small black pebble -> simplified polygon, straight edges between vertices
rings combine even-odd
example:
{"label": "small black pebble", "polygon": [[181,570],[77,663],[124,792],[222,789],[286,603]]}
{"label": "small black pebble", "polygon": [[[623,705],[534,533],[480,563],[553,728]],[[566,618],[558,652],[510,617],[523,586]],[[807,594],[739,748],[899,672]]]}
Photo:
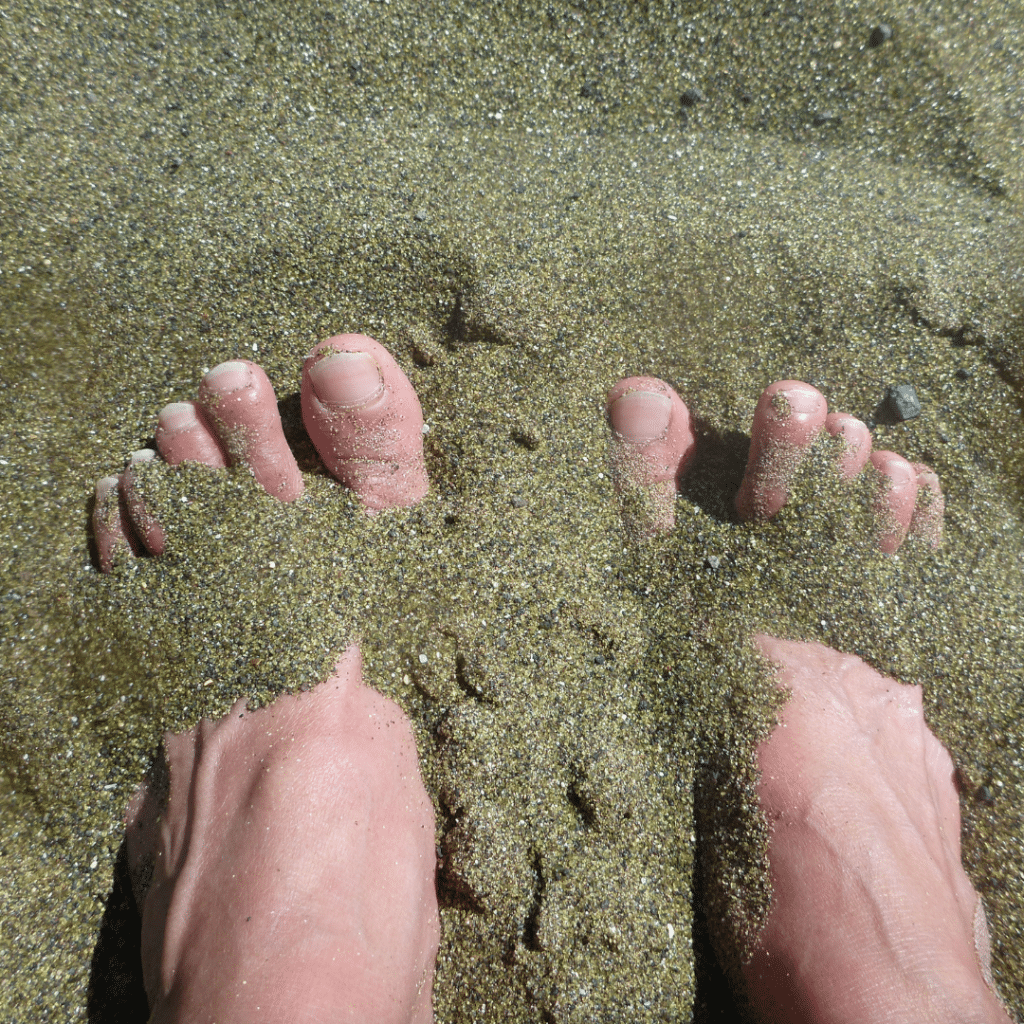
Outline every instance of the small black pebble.
{"label": "small black pebble", "polygon": [[820,127],[829,124],[838,124],[841,120],[840,116],[834,112],[829,110],[814,113],[813,124]]}
{"label": "small black pebble", "polygon": [[920,402],[912,385],[904,384],[887,386],[881,410],[891,423],[902,422],[919,416],[921,411]]}
{"label": "small black pebble", "polygon": [[976,790],[975,797],[978,802],[993,807],[995,802],[993,790],[987,785],[982,785]]}
{"label": "small black pebble", "polygon": [[682,94],[680,100],[681,104],[685,107],[691,107],[706,100],[706,97],[700,89],[694,88],[688,88]]}
{"label": "small black pebble", "polygon": [[885,23],[881,23],[872,29],[869,39],[869,46],[873,48],[879,47],[891,39],[893,35],[893,31],[891,27]]}
{"label": "small black pebble", "polygon": [[966,368],[961,367],[956,370],[955,373],[956,378],[960,380],[967,380],[972,376],[971,371]]}

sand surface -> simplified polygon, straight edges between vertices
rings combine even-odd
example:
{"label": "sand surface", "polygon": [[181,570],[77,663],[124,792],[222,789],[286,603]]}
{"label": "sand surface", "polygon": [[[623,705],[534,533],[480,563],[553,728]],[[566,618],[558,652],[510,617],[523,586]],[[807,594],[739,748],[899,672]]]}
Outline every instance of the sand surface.
{"label": "sand surface", "polygon": [[[960,769],[964,862],[990,913],[995,976],[1014,1014],[1024,1016],[1024,638],[1021,633],[1022,489],[1024,8],[1019,3],[833,4],[336,3],[8,4],[0,21],[0,971],[3,1021],[139,1021],[130,904],[117,869],[125,802],[151,762],[163,731],[321,679],[346,641],[361,639],[370,680],[409,711],[438,815],[444,933],[435,989],[438,1022],[733,1020],[706,938],[705,916],[755,928],[765,906],[762,831],[749,803],[753,745],[772,720],[774,689],[746,640],[754,628],[827,642],[925,689],[926,713]],[[923,406],[919,418],[874,428],[875,443],[936,467],[947,495],[946,541],[937,555],[915,545],[888,559],[867,544],[866,490],[844,491],[811,466],[790,509],[765,528],[736,525],[730,512],[759,390],[783,376],[809,380],[838,408],[874,421],[887,385],[912,383]],[[161,405],[192,396],[204,369],[238,356],[259,360],[277,389],[287,430],[307,474],[307,497],[289,507],[272,502],[243,474],[153,466],[146,482],[168,533],[168,552],[101,577],[93,565],[88,526],[93,482],[150,442]],[[366,518],[320,468],[297,414],[300,359],[318,339],[343,331],[368,332],[388,347],[412,379],[425,409],[431,494],[417,510]],[[608,474],[603,395],[621,375],[650,372],[673,382],[697,418],[701,440],[671,538],[636,547],[625,536]],[[883,19],[892,37],[869,45]]]}

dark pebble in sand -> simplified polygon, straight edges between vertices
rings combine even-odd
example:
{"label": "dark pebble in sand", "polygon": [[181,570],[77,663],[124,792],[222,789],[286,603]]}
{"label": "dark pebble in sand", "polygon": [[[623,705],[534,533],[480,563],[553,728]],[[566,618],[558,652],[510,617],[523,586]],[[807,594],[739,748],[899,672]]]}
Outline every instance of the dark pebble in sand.
{"label": "dark pebble in sand", "polygon": [[681,94],[680,101],[683,107],[692,107],[699,103],[706,101],[706,96],[699,88],[688,88]]}
{"label": "dark pebble in sand", "polygon": [[913,386],[908,384],[888,386],[879,409],[878,421],[888,423],[898,423],[917,417],[921,411],[921,405]]}
{"label": "dark pebble in sand", "polygon": [[872,29],[869,39],[869,46],[873,48],[879,47],[892,38],[893,34],[893,30],[888,24],[880,23]]}
{"label": "dark pebble in sand", "polygon": [[718,556],[710,555],[705,558],[704,562],[704,566],[712,570],[716,570],[720,567],[721,561]]}
{"label": "dark pebble in sand", "polygon": [[975,797],[978,802],[988,806],[993,806],[995,802],[993,789],[987,785],[980,785],[975,793]]}
{"label": "dark pebble in sand", "polygon": [[813,124],[818,127],[830,124],[837,124],[841,122],[841,118],[836,112],[829,110],[823,110],[815,113],[813,117]]}

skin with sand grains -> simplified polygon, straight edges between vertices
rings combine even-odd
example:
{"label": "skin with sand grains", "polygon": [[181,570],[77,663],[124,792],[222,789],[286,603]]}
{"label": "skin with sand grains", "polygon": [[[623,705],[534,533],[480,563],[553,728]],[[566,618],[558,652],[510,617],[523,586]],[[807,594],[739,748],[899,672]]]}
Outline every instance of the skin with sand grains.
{"label": "skin with sand grains", "polygon": [[[757,750],[761,776],[756,791],[768,823],[772,904],[768,921],[743,969],[747,997],[759,1020],[853,1022],[906,1020],[1010,1022],[992,983],[988,930],[983,906],[960,862],[959,811],[952,759],[924,721],[921,689],[886,679],[860,659],[818,644],[784,641],[761,633],[753,638],[761,654],[776,667],[778,685],[789,694],[777,727]],[[755,410],[747,469],[735,503],[740,519],[771,519],[788,503],[790,484],[822,429],[844,442],[835,470],[851,482],[870,464],[877,476],[874,507],[877,547],[891,554],[913,533],[934,549],[941,541],[943,500],[936,475],[925,465],[912,465],[894,452],[873,452],[865,424],[844,413],[828,413],[825,398],[809,384],[788,380],[769,385]],[[635,457],[617,459],[619,489],[664,487],[664,479],[678,480],[689,460],[694,441],[687,415],[655,432],[630,412],[671,392],[667,384],[648,378],[633,378],[616,386],[608,396],[608,416],[619,446],[635,445]],[[662,519],[635,527],[643,535],[664,527]]]}
{"label": "skin with sand grains", "polygon": [[[363,684],[356,648],[349,648],[326,683],[250,714],[236,707],[227,718],[164,740],[170,775],[169,797],[153,779],[134,798],[128,815],[130,857],[144,924],[143,961],[154,1020],[184,1020],[196,1006],[236,1020],[276,999],[274,978],[287,977],[292,1019],[308,996],[307,1018],[356,998],[374,1020],[430,1020],[430,964],[437,947],[437,907],[433,892],[433,820],[416,767],[414,742],[402,712]],[[920,690],[887,680],[858,659],[823,646],[753,637],[790,696],[778,727],[759,750],[761,807],[773,828],[769,854],[775,896],[769,921],[744,972],[747,999],[764,1020],[852,1022],[891,1019],[1008,1021],[990,982],[984,909],[960,866],[957,806],[949,755],[923,722]],[[419,401],[392,358],[371,339],[347,334],[314,348],[303,370],[302,408],[307,429],[330,472],[356,492],[368,511],[418,502],[427,491]],[[937,547],[941,538],[942,498],[935,474],[890,452],[871,452],[867,428],[850,416],[828,413],[824,397],[801,381],[781,381],[767,389],[755,411],[749,464],[736,504],[741,519],[770,519],[787,503],[792,478],[822,429],[845,442],[837,472],[852,481],[870,465],[876,478],[876,544],[894,552],[910,533]],[[258,367],[239,360],[211,370],[195,403],[177,403],[161,412],[156,444],[166,461],[246,466],[269,493],[288,501],[301,494],[301,478],[285,443],[272,391]],[[677,485],[693,454],[695,440],[688,409],[671,387],[654,377],[620,381],[608,396],[613,475],[634,537],[649,537],[672,528]],[[102,569],[144,548],[156,555],[163,547],[129,470],[98,482],[94,526]],[[278,915],[277,927],[292,936],[277,949],[309,948],[292,966],[272,959],[268,931],[246,928],[254,914]],[[296,872],[308,858],[350,865],[348,871],[311,873],[303,885],[281,887],[274,865],[288,862]],[[246,872],[230,870],[254,856],[244,837],[258,824],[275,839]],[[198,894],[212,887],[226,912],[204,916]],[[232,983],[220,985],[203,969],[213,958]],[[334,907],[334,928],[313,927],[324,907]],[[274,967],[251,977],[245,971],[254,959]],[[321,827],[307,845],[303,823],[315,819]],[[869,741],[881,731],[887,741],[880,752]],[[365,878],[355,895],[344,879]],[[186,949],[208,949],[202,958],[183,955]],[[192,809],[183,793],[202,794]],[[340,776],[324,786],[340,759]]]}

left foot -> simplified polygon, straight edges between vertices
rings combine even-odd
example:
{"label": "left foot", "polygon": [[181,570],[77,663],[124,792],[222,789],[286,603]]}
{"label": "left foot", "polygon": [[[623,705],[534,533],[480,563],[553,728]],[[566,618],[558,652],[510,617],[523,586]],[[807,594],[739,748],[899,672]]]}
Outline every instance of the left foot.
{"label": "left foot", "polygon": [[[330,473],[357,494],[367,511],[414,505],[427,493],[428,483],[422,444],[423,418],[419,401],[408,379],[390,354],[374,340],[362,335],[336,335],[318,344],[304,362],[301,401],[305,427]],[[197,401],[171,403],[159,413],[155,435],[158,453],[169,465],[191,460],[216,468],[231,466],[245,468],[269,495],[290,502],[304,493],[302,475],[284,437],[274,389],[260,366],[246,360],[232,360],[215,366],[201,381]],[[117,559],[141,553],[160,555],[165,548],[165,532],[148,509],[132,468],[157,456],[145,448],[133,455],[129,467],[119,476],[104,477],[97,483],[93,525],[101,571],[109,571]]]}
{"label": "left foot", "polygon": [[330,677],[309,691],[280,697],[272,705],[250,712],[242,699],[218,722],[203,721],[184,734],[164,737],[168,779],[153,779],[134,794],[126,816],[130,870],[142,919],[142,971],[153,1022],[231,1022],[357,1020],[385,1024],[428,1024],[432,1019],[432,983],[439,938],[433,808],[420,778],[412,729],[401,708],[363,684],[360,652],[354,645],[343,654]]}

